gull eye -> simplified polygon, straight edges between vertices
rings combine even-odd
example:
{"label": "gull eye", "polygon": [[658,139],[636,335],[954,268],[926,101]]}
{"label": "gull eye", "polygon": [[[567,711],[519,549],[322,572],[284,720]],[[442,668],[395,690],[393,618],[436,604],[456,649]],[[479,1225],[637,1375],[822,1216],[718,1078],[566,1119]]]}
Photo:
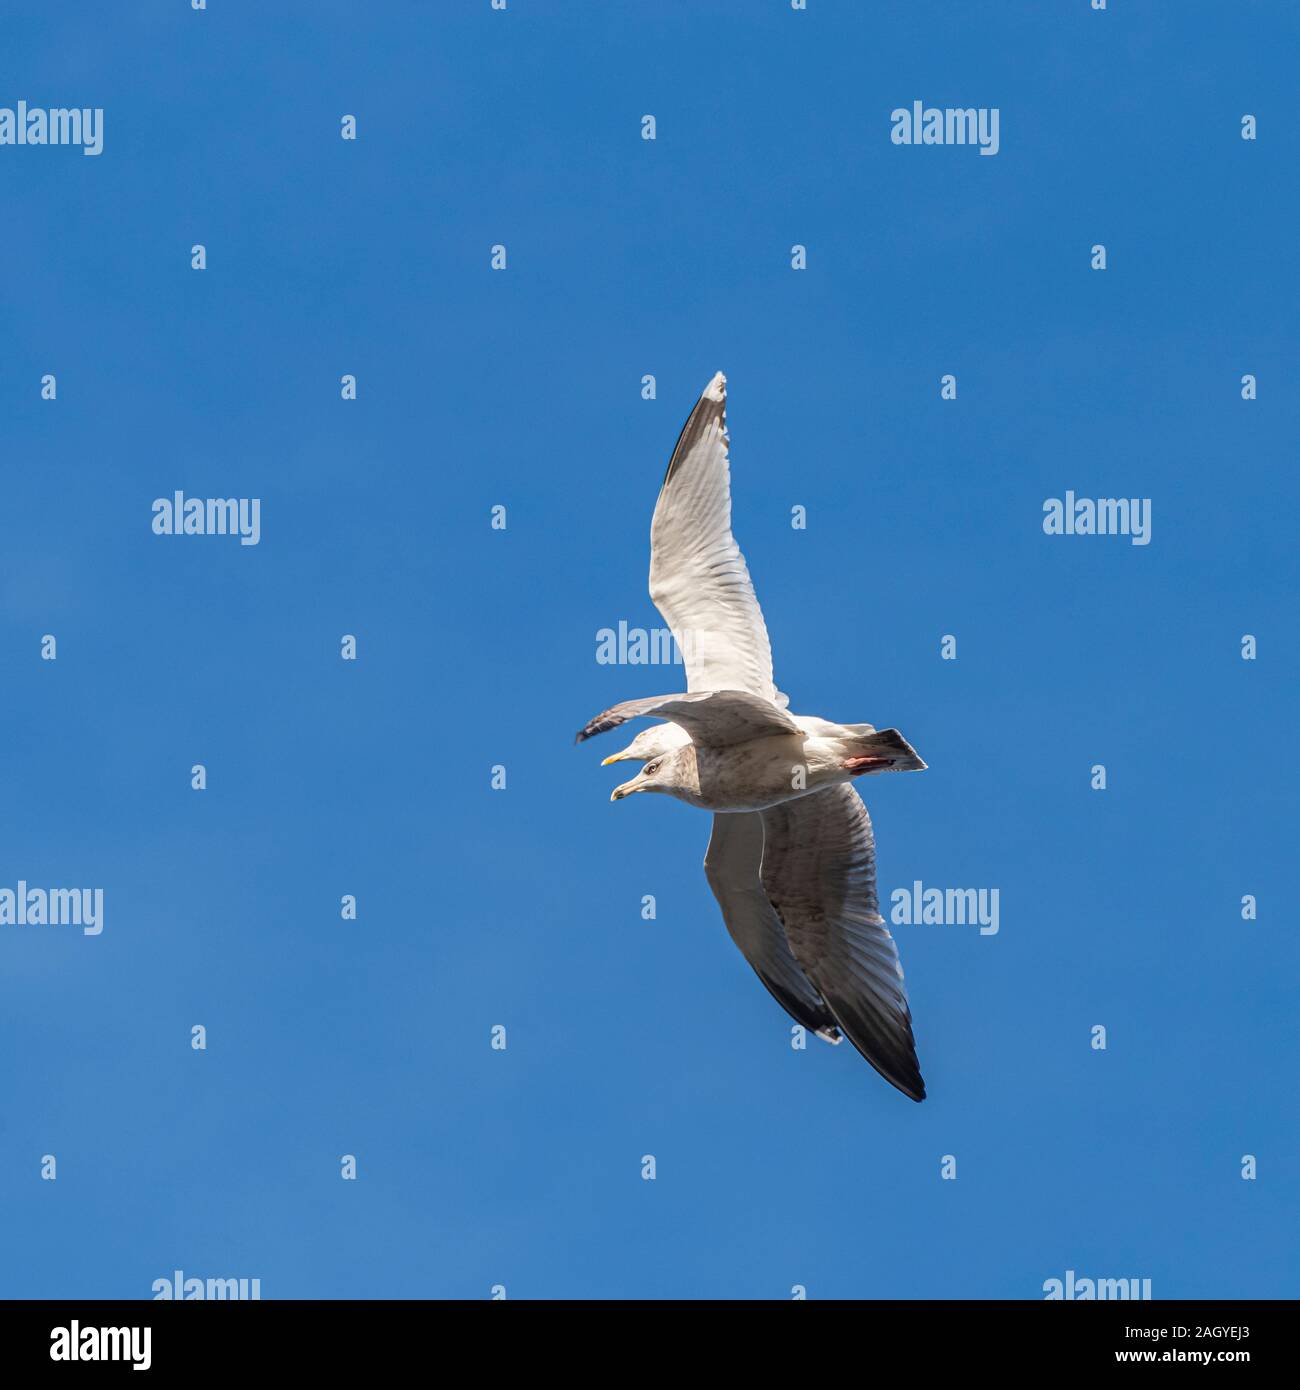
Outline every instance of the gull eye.
{"label": "gull eye", "polygon": [[647,776],[652,775],[658,771],[660,766],[660,761],[655,761],[646,765],[642,773]]}

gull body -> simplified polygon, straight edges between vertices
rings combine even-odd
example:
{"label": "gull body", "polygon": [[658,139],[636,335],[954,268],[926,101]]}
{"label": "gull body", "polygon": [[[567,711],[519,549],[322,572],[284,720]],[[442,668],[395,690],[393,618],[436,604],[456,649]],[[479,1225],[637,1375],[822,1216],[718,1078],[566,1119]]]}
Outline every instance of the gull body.
{"label": "gull body", "polygon": [[[626,748],[603,759],[602,767],[621,761],[638,761],[643,763],[690,743],[690,735],[678,725],[670,721],[641,730]],[[841,726],[817,717],[791,714],[790,718],[802,733],[814,737],[835,737],[846,733],[874,733],[872,725]]]}
{"label": "gull body", "polygon": [[833,1044],[846,1037],[885,1079],[915,1101],[925,1097],[896,947],[878,911],[873,829],[852,780],[874,773],[923,769],[925,764],[897,730],[788,714],[787,699],[774,684],[770,641],[743,556],[732,534],[725,378],[718,372],[691,411],[670,460],[651,524],[650,593],[684,654],[686,692],[627,701],[596,716],[578,733],[579,742],[640,717],[662,720],[603,762],[642,760],[642,770],[611,793],[615,802],[639,792],[660,792],[715,814],[704,869],[730,935],[769,992],[795,1021]]}
{"label": "gull body", "polygon": [[637,776],[613,790],[610,800],[619,800],[638,792],[662,792],[702,809],[723,812],[760,811],[785,801],[809,795],[868,772],[892,770],[883,758],[877,765],[860,736],[845,732],[842,736],[824,737],[795,733],[759,738],[721,749],[687,743],[648,762]]}

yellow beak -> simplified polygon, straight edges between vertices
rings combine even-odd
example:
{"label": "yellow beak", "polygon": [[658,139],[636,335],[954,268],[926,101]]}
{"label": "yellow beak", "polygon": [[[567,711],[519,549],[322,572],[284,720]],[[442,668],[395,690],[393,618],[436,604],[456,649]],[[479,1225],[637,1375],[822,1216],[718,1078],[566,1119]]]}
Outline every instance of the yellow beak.
{"label": "yellow beak", "polygon": [[628,755],[624,752],[620,752],[610,756],[602,760],[601,766],[605,766],[622,760],[626,760]]}

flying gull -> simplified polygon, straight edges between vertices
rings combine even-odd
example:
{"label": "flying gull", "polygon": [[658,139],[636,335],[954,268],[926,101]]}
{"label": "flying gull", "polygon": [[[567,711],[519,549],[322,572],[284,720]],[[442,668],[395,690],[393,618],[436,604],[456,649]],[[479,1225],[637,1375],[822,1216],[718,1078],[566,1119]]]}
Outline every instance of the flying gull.
{"label": "flying gull", "polygon": [[640,732],[626,748],[603,761],[642,760],[642,771],[611,793],[615,802],[639,792],[663,792],[715,814],[704,870],[732,938],[768,990],[795,1020],[831,1043],[845,1036],[885,1079],[917,1102],[925,1097],[896,946],[878,911],[871,821],[852,780],[863,775],[926,768],[900,732],[789,714],[787,697],[775,687],[769,638],[743,555],[732,534],[725,377],[718,372],[693,408],[672,454],[651,526],[650,596],[674,634],[684,659],[688,691],[623,702],[595,717],[576,735],[579,742],[643,716],[664,721]]}

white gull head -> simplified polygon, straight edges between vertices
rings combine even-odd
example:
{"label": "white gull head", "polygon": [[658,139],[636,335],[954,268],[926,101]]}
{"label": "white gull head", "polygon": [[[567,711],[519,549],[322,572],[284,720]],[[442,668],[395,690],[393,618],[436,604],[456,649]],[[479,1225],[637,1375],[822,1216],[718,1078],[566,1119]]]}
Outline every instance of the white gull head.
{"label": "white gull head", "polygon": [[690,737],[681,726],[669,721],[643,729],[625,749],[602,760],[602,766],[625,760],[647,762],[672,752],[690,742]]}

